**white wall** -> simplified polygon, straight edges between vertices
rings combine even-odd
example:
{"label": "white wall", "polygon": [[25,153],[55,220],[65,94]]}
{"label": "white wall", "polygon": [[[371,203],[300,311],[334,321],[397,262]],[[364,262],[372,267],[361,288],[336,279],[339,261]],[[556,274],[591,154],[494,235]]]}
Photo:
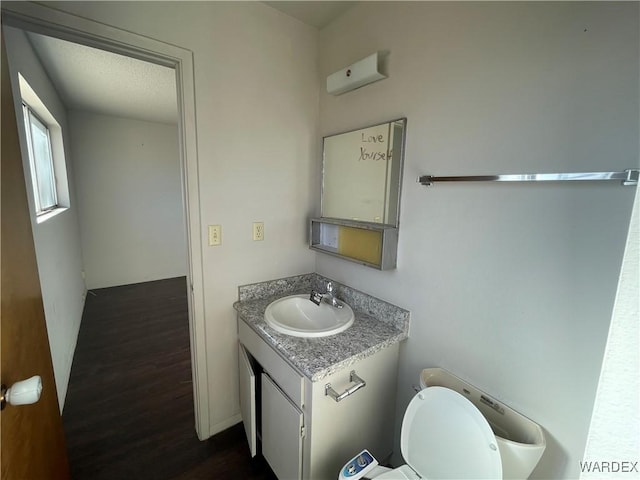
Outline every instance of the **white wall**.
{"label": "white wall", "polygon": [[186,242],[182,195],[177,126],[74,111],[68,115],[71,134],[71,147],[77,190],[80,229],[87,288],[92,289],[176,277],[186,275]]}
{"label": "white wall", "polygon": [[420,174],[454,175],[621,170],[638,166],[638,3],[361,2],[320,32],[320,79],[377,50],[389,50],[390,78],[338,97],[320,95],[320,135],[405,116],[408,120],[397,271],[380,272],[318,253],[317,272],[412,310],[410,338],[402,347],[399,378],[397,429],[422,367],[443,366],[538,422],[546,429],[548,445],[534,478],[577,478],[585,444],[635,189],[614,184],[440,184],[427,188],[415,183]]}
{"label": "white wall", "polygon": [[70,207],[65,211],[41,223],[36,223],[35,208],[32,188],[27,188],[28,200],[31,216],[37,260],[58,399],[61,411],[64,405],[73,357],[83,309],[86,290],[81,274],[82,264],[77,205],[70,158],[68,127],[65,108],[30,45],[23,31],[3,26],[16,109],[25,176],[27,186],[32,185],[17,74],[21,73],[61,126],[65,150],[67,177],[69,185]]}
{"label": "white wall", "polygon": [[[209,395],[211,408],[209,414],[211,435],[239,421],[236,317],[232,305],[237,298],[237,285],[313,271],[316,257],[307,247],[307,220],[319,195],[318,176],[318,118],[317,31],[261,3],[252,2],[51,2],[49,6],[191,50],[194,54],[198,149],[202,231],[193,234],[200,234],[203,244],[203,262]],[[223,245],[218,247],[206,247],[208,224],[222,224]],[[252,224],[255,220],[265,222],[265,241],[252,242]]]}
{"label": "white wall", "polygon": [[[640,192],[636,191],[636,196],[620,276],[614,309],[589,431],[580,478],[619,478],[622,472],[635,472],[637,477],[637,466],[640,457],[640,325],[638,321],[640,310]],[[605,462],[612,464],[605,473]]]}

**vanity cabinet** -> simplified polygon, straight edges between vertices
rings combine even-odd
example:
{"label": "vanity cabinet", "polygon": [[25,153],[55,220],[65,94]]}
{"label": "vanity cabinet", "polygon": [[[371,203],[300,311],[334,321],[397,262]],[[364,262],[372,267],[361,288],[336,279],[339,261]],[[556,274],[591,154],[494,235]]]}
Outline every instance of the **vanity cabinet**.
{"label": "vanity cabinet", "polygon": [[[381,461],[392,453],[397,367],[399,343],[394,344],[369,355],[316,381],[312,381],[295,369],[285,357],[266,342],[243,321],[239,318],[239,365],[241,414],[253,456],[261,451],[279,480],[309,480],[336,479],[343,464],[366,447]],[[353,387],[351,371],[366,382],[365,386],[338,401],[326,393],[328,384],[337,394]]]}
{"label": "vanity cabinet", "polygon": [[295,406],[266,373],[262,373],[262,394],[261,398],[262,422],[262,454],[267,461],[278,478],[295,480],[301,478],[302,468],[302,456],[304,432],[303,412]]}
{"label": "vanity cabinet", "polygon": [[254,399],[256,396],[256,378],[251,358],[244,348],[240,344],[239,349],[239,386],[240,408],[246,435],[249,442],[250,456],[255,457],[257,453],[257,430],[256,426],[257,418],[256,407]]}

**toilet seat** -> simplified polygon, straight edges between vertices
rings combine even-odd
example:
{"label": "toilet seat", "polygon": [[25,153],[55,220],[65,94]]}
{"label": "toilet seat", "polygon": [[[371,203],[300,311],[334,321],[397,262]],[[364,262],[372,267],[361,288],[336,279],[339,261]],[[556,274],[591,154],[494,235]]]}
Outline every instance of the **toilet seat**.
{"label": "toilet seat", "polygon": [[[403,418],[401,438],[401,452],[408,465],[424,479],[454,479],[475,478],[497,479],[502,478],[502,465],[500,453],[496,439],[486,419],[470,401],[460,394],[445,387],[434,386],[425,388],[412,399]],[[404,473],[397,478],[411,478]]]}
{"label": "toilet seat", "polygon": [[389,471],[381,475],[373,477],[374,480],[424,480],[415,471],[405,464],[399,467]]}

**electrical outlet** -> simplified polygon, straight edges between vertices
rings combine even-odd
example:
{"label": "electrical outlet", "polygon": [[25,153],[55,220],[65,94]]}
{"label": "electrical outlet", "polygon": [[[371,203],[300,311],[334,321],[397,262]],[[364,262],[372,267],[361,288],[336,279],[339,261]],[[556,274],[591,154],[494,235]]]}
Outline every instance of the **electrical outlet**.
{"label": "electrical outlet", "polygon": [[208,229],[209,245],[212,246],[218,246],[222,244],[222,232],[221,225],[209,225]]}
{"label": "electrical outlet", "polygon": [[264,223],[262,222],[254,222],[253,225],[253,240],[256,241],[263,241],[264,239]]}

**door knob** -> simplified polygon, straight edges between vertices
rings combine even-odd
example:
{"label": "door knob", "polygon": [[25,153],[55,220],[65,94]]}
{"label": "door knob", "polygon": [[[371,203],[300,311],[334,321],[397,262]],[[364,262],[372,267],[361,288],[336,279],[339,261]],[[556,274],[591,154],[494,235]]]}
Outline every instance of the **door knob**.
{"label": "door knob", "polygon": [[36,403],[39,399],[42,391],[42,382],[41,377],[36,375],[28,379],[17,382],[7,389],[5,385],[1,385],[0,400],[0,409],[4,409],[6,403],[13,405],[24,405]]}

